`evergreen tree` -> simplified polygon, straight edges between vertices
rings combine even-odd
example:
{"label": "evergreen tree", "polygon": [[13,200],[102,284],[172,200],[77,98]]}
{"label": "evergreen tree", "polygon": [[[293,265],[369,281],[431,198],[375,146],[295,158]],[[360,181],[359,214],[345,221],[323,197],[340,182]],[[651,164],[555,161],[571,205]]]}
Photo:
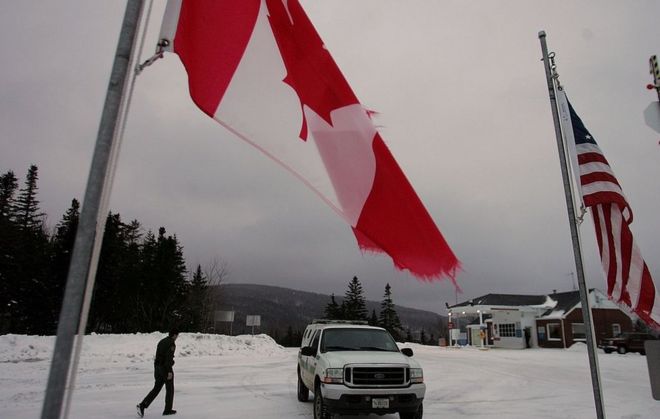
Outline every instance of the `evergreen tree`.
{"label": "evergreen tree", "polygon": [[411,330],[410,328],[407,328],[406,333],[406,342],[412,342],[414,341]]}
{"label": "evergreen tree", "polygon": [[70,207],[64,215],[56,227],[55,234],[51,239],[52,255],[51,266],[52,284],[51,295],[44,309],[50,311],[53,323],[48,325],[51,334],[56,332],[56,321],[59,317],[66,282],[78,224],[80,215],[80,203],[75,199],[73,199]]}
{"label": "evergreen tree", "polygon": [[369,320],[368,324],[372,326],[379,326],[379,321],[374,308],[373,308],[371,316]]}
{"label": "evergreen tree", "polygon": [[343,318],[342,317],[341,308],[336,302],[334,292],[331,296],[331,301],[327,305],[325,309],[325,318],[334,320]]}
{"label": "evergreen tree", "polygon": [[123,315],[116,316],[113,321],[116,329],[119,333],[134,332],[138,330],[142,321],[137,309],[139,305],[142,275],[141,277],[141,267],[143,263],[142,256],[141,240],[142,236],[142,229],[140,224],[136,219],[127,224],[122,224],[122,233],[123,245],[122,250],[123,256],[118,268],[121,272],[118,287],[118,293],[121,297],[117,303],[118,309],[117,313],[123,313]]}
{"label": "evergreen tree", "polygon": [[88,331],[105,333],[120,332],[114,326],[114,320],[122,314],[118,304],[124,296],[120,287],[122,273],[120,267],[125,254],[125,245],[122,235],[122,229],[123,225],[120,214],[114,214],[110,212],[106,219],[105,228],[97,270],[92,300],[88,320]]}
{"label": "evergreen tree", "polygon": [[25,186],[19,192],[18,196],[13,204],[12,213],[14,220],[22,230],[41,233],[43,225],[44,214],[39,211],[39,202],[37,199],[38,185],[37,187],[38,174],[38,170],[37,166],[33,165],[29,169],[26,177]]}
{"label": "evergreen tree", "polygon": [[348,288],[345,294],[344,302],[344,309],[343,313],[346,320],[359,320],[366,321],[368,313],[366,306],[366,302],[361,284],[355,275],[349,283]]}
{"label": "evergreen tree", "polygon": [[425,331],[426,330],[422,329],[420,335],[420,342],[422,345],[426,345],[427,343]]}
{"label": "evergreen tree", "polygon": [[107,332],[120,333],[142,331],[152,331],[157,329],[143,329],[142,326],[145,322],[145,316],[139,311],[140,303],[143,297],[140,293],[141,289],[143,262],[140,247],[140,224],[136,221],[126,224],[122,222],[120,214],[108,213],[97,272],[93,298],[89,316],[88,327],[88,332]]}
{"label": "evergreen tree", "polygon": [[18,195],[11,205],[10,212],[10,220],[16,227],[15,236],[11,238],[10,248],[13,248],[13,265],[7,273],[7,284],[10,291],[8,313],[8,319],[11,324],[10,328],[14,333],[37,334],[43,334],[48,332],[48,324],[52,323],[51,313],[42,310],[42,302],[50,297],[51,282],[50,273],[50,249],[48,237],[44,225],[44,214],[40,212],[37,191],[38,170],[36,165],[31,165],[28,171],[24,186],[20,190]]}
{"label": "evergreen tree", "polygon": [[379,318],[379,322],[382,327],[389,331],[395,340],[399,341],[401,338],[402,326],[399,317],[392,299],[391,287],[387,282],[385,289],[384,299],[381,303],[381,309]]}
{"label": "evergreen tree", "polygon": [[156,317],[154,318],[156,330],[167,330],[173,326],[180,323],[182,319],[182,313],[181,308],[186,298],[187,291],[186,270],[182,248],[179,244],[176,236],[166,236],[165,227],[160,227],[157,240],[156,263],[153,270],[158,282],[156,290]]}
{"label": "evergreen tree", "polygon": [[158,277],[155,273],[157,246],[156,238],[152,231],[148,231],[141,245],[141,261],[138,274],[140,287],[136,310],[142,320],[137,331],[152,331],[157,329],[154,320],[158,302],[155,297],[158,289],[159,283]]}
{"label": "evergreen tree", "polygon": [[208,289],[208,282],[206,277],[202,271],[201,265],[198,265],[190,283],[188,295],[187,312],[188,310],[187,327],[188,331],[199,332],[204,331],[206,327],[205,321],[207,317],[208,301],[207,303]]}
{"label": "evergreen tree", "polygon": [[12,170],[0,176],[0,333],[5,333],[10,331],[13,301],[15,301],[16,285],[16,245],[18,230],[16,225],[12,221],[12,210],[14,202],[14,196],[18,186],[17,179]]}
{"label": "evergreen tree", "polygon": [[9,219],[14,201],[14,196],[18,186],[18,181],[13,171],[8,171],[8,172],[0,176],[0,219]]}
{"label": "evergreen tree", "polygon": [[184,329],[192,329],[190,309],[187,305],[191,285],[187,280],[182,248],[179,244],[176,236],[167,236],[164,227],[159,228],[158,238],[149,231],[141,242],[140,224],[136,220],[127,225],[122,222],[119,214],[110,213],[107,219],[105,232],[88,326],[88,331],[101,332],[145,332],[157,330],[167,330],[174,326]]}

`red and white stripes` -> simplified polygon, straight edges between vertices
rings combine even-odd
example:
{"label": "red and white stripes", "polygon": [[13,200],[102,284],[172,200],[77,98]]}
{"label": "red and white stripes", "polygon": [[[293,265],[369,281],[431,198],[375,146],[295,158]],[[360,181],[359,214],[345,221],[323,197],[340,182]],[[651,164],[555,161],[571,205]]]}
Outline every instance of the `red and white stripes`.
{"label": "red and white stripes", "polygon": [[579,178],[577,182],[585,206],[589,208],[592,214],[601,261],[606,280],[608,296],[614,301],[628,307],[650,326],[660,329],[660,295],[629,227],[633,220],[633,215],[619,183],[602,151],[568,101],[564,92],[559,90],[557,97],[561,116],[562,126],[573,164],[573,169]]}

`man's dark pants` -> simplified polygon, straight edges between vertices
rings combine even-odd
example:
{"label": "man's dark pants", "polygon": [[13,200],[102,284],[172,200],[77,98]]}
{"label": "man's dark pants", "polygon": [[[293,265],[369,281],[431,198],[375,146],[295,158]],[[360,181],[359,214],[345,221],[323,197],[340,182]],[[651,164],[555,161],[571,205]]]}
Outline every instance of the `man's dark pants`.
{"label": "man's dark pants", "polygon": [[149,393],[141,403],[141,404],[146,410],[149,406],[158,395],[164,384],[166,389],[165,407],[164,411],[172,410],[174,391],[174,379],[167,380],[167,373],[164,368],[156,365],[154,374],[155,382],[153,389]]}

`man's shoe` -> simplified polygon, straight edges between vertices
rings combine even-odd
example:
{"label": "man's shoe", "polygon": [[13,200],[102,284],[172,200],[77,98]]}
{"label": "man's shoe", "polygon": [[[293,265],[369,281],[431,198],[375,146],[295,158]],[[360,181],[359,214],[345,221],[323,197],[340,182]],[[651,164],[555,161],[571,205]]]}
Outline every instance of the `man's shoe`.
{"label": "man's shoe", "polygon": [[163,415],[173,415],[177,413],[177,411],[175,410],[168,410],[163,412]]}
{"label": "man's shoe", "polygon": [[144,417],[144,408],[142,404],[141,403],[136,406],[137,410],[137,413],[140,418]]}

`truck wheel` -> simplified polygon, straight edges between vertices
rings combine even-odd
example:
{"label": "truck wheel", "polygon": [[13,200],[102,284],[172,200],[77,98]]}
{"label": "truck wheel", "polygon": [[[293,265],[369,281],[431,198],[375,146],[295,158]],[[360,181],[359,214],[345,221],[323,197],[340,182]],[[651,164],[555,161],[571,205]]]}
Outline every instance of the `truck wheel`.
{"label": "truck wheel", "polygon": [[300,371],[298,369],[297,376],[297,395],[298,401],[303,402],[307,402],[309,398],[309,390],[305,385],[301,379],[300,375]]}
{"label": "truck wheel", "polygon": [[415,412],[401,412],[399,413],[400,419],[422,419],[423,415],[423,406],[424,405],[420,404],[417,411]]}
{"label": "truck wheel", "polygon": [[607,355],[608,354],[612,353],[612,349],[604,349],[604,351]]}
{"label": "truck wheel", "polygon": [[314,419],[332,419],[332,414],[328,409],[324,401],[323,397],[321,393],[320,384],[317,384],[315,388],[314,395]]}
{"label": "truck wheel", "polygon": [[617,352],[620,354],[625,354],[627,351],[626,347],[622,346],[621,346],[617,348]]}

